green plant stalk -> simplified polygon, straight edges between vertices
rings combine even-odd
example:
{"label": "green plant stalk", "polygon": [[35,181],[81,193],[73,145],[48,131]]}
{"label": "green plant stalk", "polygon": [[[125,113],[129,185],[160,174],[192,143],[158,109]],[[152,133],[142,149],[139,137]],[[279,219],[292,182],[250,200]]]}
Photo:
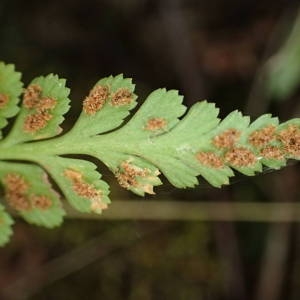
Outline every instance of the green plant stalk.
{"label": "green plant stalk", "polygon": [[[94,156],[96,152],[98,157],[105,159],[105,155],[112,152],[129,153],[135,155],[141,155],[142,148],[149,146],[149,142],[147,146],[143,141],[140,145],[136,144],[124,144],[124,141],[119,141],[110,134],[105,134],[97,136],[84,138],[66,134],[63,136],[51,139],[20,144],[9,145],[5,144],[5,139],[0,145],[0,160],[19,160],[36,161],[46,156],[76,154],[86,154]],[[151,142],[151,147],[155,148],[155,142]]]}

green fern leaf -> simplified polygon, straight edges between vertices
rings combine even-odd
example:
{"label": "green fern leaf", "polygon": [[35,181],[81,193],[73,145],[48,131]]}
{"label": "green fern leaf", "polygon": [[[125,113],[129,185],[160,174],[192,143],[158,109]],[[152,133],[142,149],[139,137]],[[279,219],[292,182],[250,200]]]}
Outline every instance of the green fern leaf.
{"label": "green fern leaf", "polygon": [[80,133],[85,136],[90,136],[102,133],[113,129],[119,126],[123,121],[126,116],[128,116],[130,110],[136,106],[136,99],[137,97],[134,93],[135,85],[133,84],[131,79],[126,78],[124,79],[122,74],[115,77],[112,76],[99,80],[91,90],[88,96],[84,99],[82,112],[77,122],[73,128],[72,132],[76,134]]}
{"label": "green fern leaf", "polygon": [[28,222],[37,225],[44,226],[50,228],[60,225],[65,214],[59,199],[59,195],[51,186],[48,180],[47,174],[39,167],[35,165],[22,164],[18,163],[0,162],[0,179],[5,191],[5,196],[9,206],[17,212]]}
{"label": "green fern leaf", "polygon": [[69,109],[69,100],[68,96],[70,91],[65,85],[65,79],[59,79],[58,75],[49,74],[48,76],[35,78],[25,90],[23,96],[23,100],[20,112],[12,129],[9,136],[6,139],[6,144],[16,144],[21,142],[49,138],[58,135],[61,131],[60,125],[64,119],[63,116]]}
{"label": "green fern leaf", "polygon": [[110,202],[108,197],[109,189],[107,183],[100,179],[101,177],[100,173],[96,171],[97,166],[90,162],[76,159],[57,157],[46,157],[43,165],[52,177],[57,183],[72,207],[81,212],[88,212],[101,213],[104,208],[105,210]]}
{"label": "green fern leaf", "polygon": [[[69,89],[65,87],[65,81],[52,74],[47,76],[35,78],[25,91],[20,112],[10,133],[0,143],[0,180],[3,185],[8,205],[30,223],[50,227],[56,226],[61,223],[64,213],[58,194],[52,188],[47,179],[47,173],[50,175],[73,208],[83,213],[101,213],[110,204],[108,184],[102,180],[95,164],[80,158],[69,158],[65,155],[90,155],[100,160],[111,170],[122,187],[139,195],[154,194],[154,188],[162,183],[159,177],[161,173],[176,187],[183,188],[196,186],[200,175],[216,188],[228,183],[230,178],[234,175],[234,170],[250,176],[262,171],[264,165],[278,170],[285,165],[288,159],[300,160],[300,119],[293,119],[279,125],[278,119],[267,114],[250,123],[250,118],[235,110],[221,121],[218,117],[219,111],[214,104],[203,101],[195,103],[185,115],[186,107],[182,104],[183,98],[174,90],[158,89],[150,94],[140,108],[124,126],[119,127],[135,106],[137,97],[134,93],[134,83],[122,75],[107,77],[97,82],[83,102],[83,110],[74,126],[67,134],[54,138],[60,131],[59,126],[69,107]],[[0,244],[4,244],[9,237],[11,220],[1,206],[0,211]],[[0,65],[0,72],[11,72],[14,84],[11,85],[12,107],[16,106],[20,83],[11,66],[7,71],[5,65]],[[14,115],[16,108],[7,111],[3,110],[2,121],[6,122],[5,118]],[[9,91],[1,88],[10,85],[0,78],[0,91]],[[25,161],[39,165],[21,163],[17,161]]]}

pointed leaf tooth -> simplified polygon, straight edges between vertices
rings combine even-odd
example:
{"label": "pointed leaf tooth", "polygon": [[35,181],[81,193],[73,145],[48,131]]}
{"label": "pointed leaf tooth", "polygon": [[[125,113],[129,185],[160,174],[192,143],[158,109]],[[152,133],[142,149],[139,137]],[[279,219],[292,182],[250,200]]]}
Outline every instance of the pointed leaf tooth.
{"label": "pointed leaf tooth", "polygon": [[151,156],[151,160],[156,163],[155,164],[161,171],[171,184],[179,188],[193,187],[198,184],[197,176],[198,172],[193,168],[186,164],[181,160],[177,157],[173,157],[172,155],[165,155],[155,153]]}
{"label": "pointed leaf tooth", "polygon": [[5,211],[4,207],[0,204],[0,247],[1,247],[8,243],[9,240],[13,232],[12,230],[13,220],[9,214]]}
{"label": "pointed leaf tooth", "polygon": [[185,148],[195,148],[199,147],[202,143],[202,141],[207,139],[205,135],[215,128],[219,124],[219,119],[217,118],[219,111],[215,106],[215,104],[205,101],[201,101],[196,103],[190,108],[188,112],[180,122],[172,129],[170,133],[165,134],[160,137],[161,143],[170,143],[174,145],[178,145],[179,149],[183,147],[181,146],[185,144]]}
{"label": "pointed leaf tooth", "polygon": [[259,117],[249,125],[249,131],[257,130],[266,126],[266,125],[273,124],[274,126],[278,126],[279,122],[278,118],[276,117],[272,117],[272,115],[270,114],[264,114]]}
{"label": "pointed leaf tooth", "polygon": [[[275,150],[271,149],[270,151],[267,147],[267,151],[270,152],[272,156],[271,158],[265,157],[267,156],[262,157],[261,162],[264,165],[272,169],[276,170],[280,169],[285,166],[286,166],[286,160],[282,154],[283,153],[278,152],[278,149],[277,146]],[[276,152],[273,155],[272,153]],[[281,158],[282,157],[284,158]]]}
{"label": "pointed leaf tooth", "polygon": [[230,168],[226,168],[226,167],[219,170],[214,170],[210,168],[203,168],[200,175],[209,183],[213,186],[216,187],[220,188],[221,187],[224,185],[228,185],[229,183],[229,178],[233,176],[234,176],[234,174],[231,170]]}

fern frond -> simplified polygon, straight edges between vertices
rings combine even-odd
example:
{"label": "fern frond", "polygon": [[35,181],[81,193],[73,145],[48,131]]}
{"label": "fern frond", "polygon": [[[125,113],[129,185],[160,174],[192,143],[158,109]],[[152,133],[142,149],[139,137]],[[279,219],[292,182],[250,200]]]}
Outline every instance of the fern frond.
{"label": "fern frond", "polygon": [[[0,180],[4,188],[7,204],[29,222],[38,225],[52,227],[60,225],[64,214],[59,194],[49,185],[48,175],[52,178],[73,208],[83,213],[100,213],[107,208],[110,202],[108,184],[102,180],[96,165],[83,159],[65,158],[69,154],[83,154],[92,156],[100,160],[111,170],[122,187],[139,195],[154,194],[154,187],[163,184],[158,176],[162,173],[175,187],[182,188],[197,186],[199,175],[216,187],[228,184],[235,171],[251,176],[262,171],[264,165],[275,170],[285,166],[288,159],[300,160],[300,118],[293,119],[279,125],[279,120],[267,113],[250,124],[250,118],[235,110],[221,121],[218,117],[219,111],[214,104],[203,101],[197,102],[186,112],[187,108],[182,104],[183,98],[174,90],[159,89],[151,93],[139,109],[125,125],[119,127],[135,106],[137,97],[134,93],[134,85],[131,80],[120,75],[99,80],[83,101],[82,112],[74,126],[67,134],[55,137],[62,132],[59,126],[69,108],[69,89],[65,86],[66,81],[55,75],[51,74],[45,77],[37,77],[24,91],[20,111],[10,132],[0,143]],[[14,66],[0,64],[0,127],[5,126],[7,118],[16,114],[19,109],[17,105],[21,91],[20,73],[14,71]],[[12,218],[0,206],[0,246],[7,242],[11,233]]]}

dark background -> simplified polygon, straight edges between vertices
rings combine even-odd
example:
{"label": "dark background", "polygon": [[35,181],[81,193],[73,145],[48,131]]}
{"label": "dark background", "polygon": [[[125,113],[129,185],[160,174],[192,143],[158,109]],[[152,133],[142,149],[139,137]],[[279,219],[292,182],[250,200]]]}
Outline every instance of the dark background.
{"label": "dark background", "polygon": [[[266,112],[271,112],[283,121],[300,115],[299,88],[295,88],[278,101],[274,94],[267,92],[268,82],[259,81],[265,62],[278,51],[288,36],[298,10],[299,1],[285,0],[262,0],[158,1],[144,0],[26,1],[0,0],[0,60],[14,64],[23,74],[23,79],[26,85],[36,76],[56,73],[67,79],[71,90],[72,108],[65,124],[66,129],[72,125],[81,108],[81,101],[98,79],[105,76],[122,73],[134,79],[138,96],[143,100],[151,90],[161,87],[177,89],[185,96],[185,103],[188,107],[198,100],[207,99],[217,104],[223,117],[235,108],[254,117]],[[14,228],[15,233],[9,245],[0,250],[0,299],[146,299],[189,299],[228,299],[232,300],[255,299],[259,300],[300,299],[300,228],[298,223],[233,222],[144,221],[133,219],[129,221],[77,220],[66,220],[63,226],[52,231],[31,226],[18,219]],[[280,171],[251,178],[240,178],[230,186],[218,191],[205,185],[194,190],[178,191],[168,185],[157,190],[158,195],[147,200],[259,202],[293,202],[299,199],[299,163]],[[138,199],[114,185],[111,196],[112,200]],[[107,180],[111,179],[104,169]]]}

